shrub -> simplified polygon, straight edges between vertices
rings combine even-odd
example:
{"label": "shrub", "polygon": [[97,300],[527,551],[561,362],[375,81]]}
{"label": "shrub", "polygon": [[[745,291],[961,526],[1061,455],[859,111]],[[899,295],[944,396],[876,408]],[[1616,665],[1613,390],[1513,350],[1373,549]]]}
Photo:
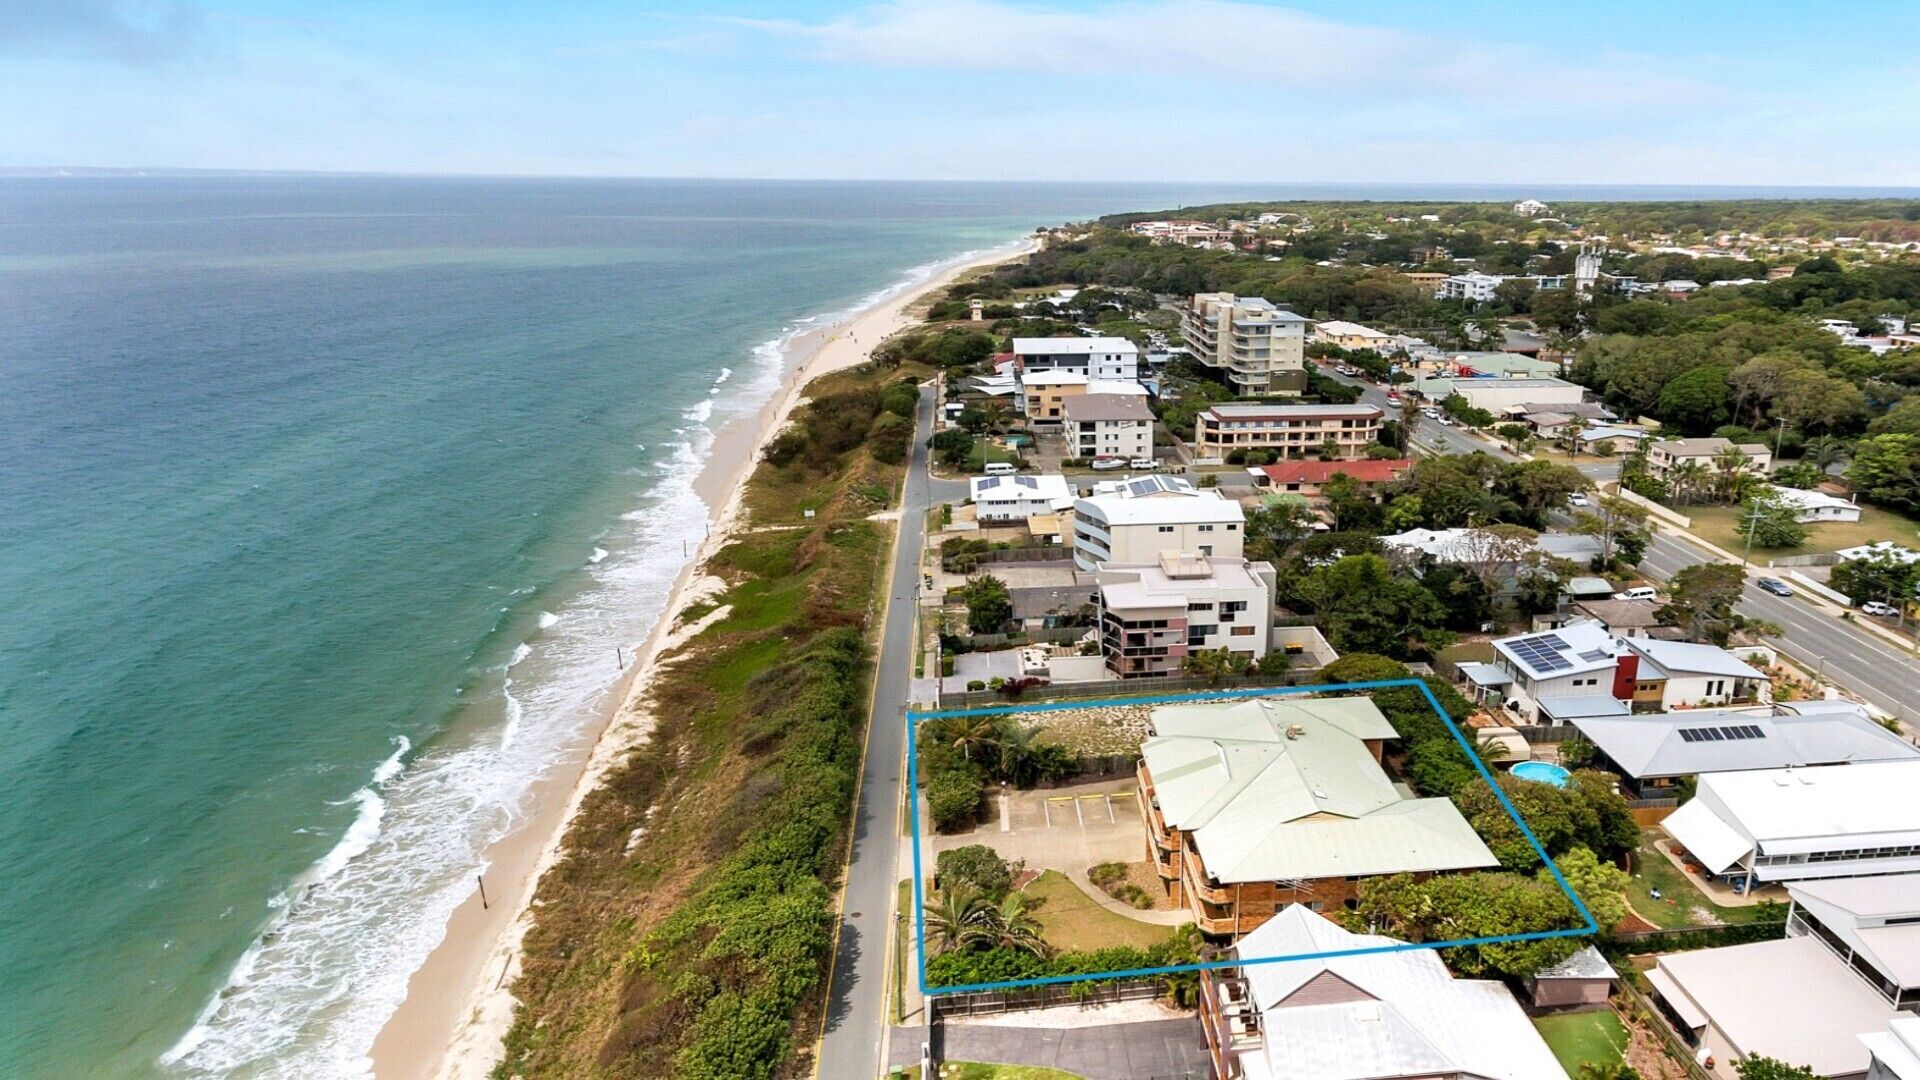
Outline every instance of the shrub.
{"label": "shrub", "polygon": [[952,769],[943,771],[931,777],[927,785],[927,799],[930,816],[937,831],[950,833],[969,828],[977,822],[985,787],[977,772],[964,769]]}
{"label": "shrub", "polygon": [[1094,866],[1088,870],[1089,880],[1104,889],[1108,886],[1124,880],[1127,872],[1125,864],[1120,862],[1105,862]]}
{"label": "shrub", "polygon": [[892,412],[883,412],[875,419],[868,432],[867,443],[870,455],[876,460],[886,464],[899,464],[905,460],[912,436],[912,422]]}
{"label": "shrub", "polygon": [[966,689],[970,692],[984,691],[986,688],[986,681],[978,679],[971,679],[966,685]]}
{"label": "shrub", "polygon": [[1023,864],[1010,863],[988,846],[975,844],[940,852],[937,858],[936,869],[939,888],[943,890],[971,890],[998,902],[1011,890],[1014,877],[1023,868]]}

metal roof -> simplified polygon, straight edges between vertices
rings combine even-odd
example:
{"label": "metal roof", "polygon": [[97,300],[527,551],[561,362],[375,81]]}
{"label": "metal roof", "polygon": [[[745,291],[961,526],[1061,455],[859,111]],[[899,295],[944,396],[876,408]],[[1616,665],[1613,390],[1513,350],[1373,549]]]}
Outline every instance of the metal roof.
{"label": "metal roof", "polygon": [[1695,710],[1640,716],[1592,716],[1575,719],[1576,727],[1625,774],[1636,779],[1846,763],[1920,759],[1920,751],[1870,719],[1857,706],[1844,710],[1778,715],[1771,706],[1746,709]]}
{"label": "metal roof", "polygon": [[1846,1076],[1864,1073],[1870,1061],[1859,1034],[1882,1029],[1899,1013],[1821,943],[1811,937],[1790,937],[1728,947],[1662,954],[1658,960],[1656,988],[1685,1015],[1687,1009],[1670,995],[1676,989],[1693,1009],[1722,1031],[1738,1055],[1761,1055],[1810,1067],[1816,1076]]}
{"label": "metal roof", "polygon": [[[1238,1057],[1248,1080],[1353,1080],[1358,1077],[1461,1075],[1498,1080],[1565,1080],[1565,1073],[1509,991],[1497,981],[1454,979],[1434,950],[1398,950],[1249,965],[1244,970],[1252,1003],[1266,1016],[1259,1048]],[[1289,906],[1241,939],[1237,951],[1241,957],[1268,957],[1391,948],[1400,943],[1389,937],[1352,933],[1298,904]],[[1302,1000],[1301,989],[1317,982],[1344,990],[1324,1001]]]}
{"label": "metal roof", "polygon": [[1767,676],[1717,646],[1687,642],[1640,639],[1626,639],[1625,645],[1667,675],[1707,675],[1742,679],[1765,680]]}
{"label": "metal roof", "polygon": [[1888,924],[1892,920],[1920,918],[1920,874],[1895,875],[1828,880],[1789,884],[1789,892],[1794,901],[1871,963],[1873,967],[1903,988],[1920,987],[1920,923]]}
{"label": "metal roof", "polygon": [[1586,695],[1551,695],[1540,697],[1538,704],[1542,712],[1559,721],[1571,721],[1595,717],[1627,717],[1631,710],[1627,703],[1606,694],[1590,694]]}
{"label": "metal roof", "polygon": [[1283,701],[1262,698],[1228,704],[1171,704],[1152,711],[1152,732],[1141,751],[1167,825],[1186,831],[1211,874],[1222,882],[1266,881],[1488,867],[1498,863],[1450,800],[1403,798],[1362,740],[1398,738],[1392,727],[1367,697]]}
{"label": "metal roof", "polygon": [[1617,972],[1599,951],[1591,945],[1587,945],[1563,960],[1534,974],[1534,979],[1611,979],[1617,977]]}
{"label": "metal roof", "polygon": [[1020,355],[1045,355],[1111,353],[1138,354],[1138,347],[1129,339],[1117,337],[1054,337],[1050,338],[1014,338],[1013,343],[1013,353]]}

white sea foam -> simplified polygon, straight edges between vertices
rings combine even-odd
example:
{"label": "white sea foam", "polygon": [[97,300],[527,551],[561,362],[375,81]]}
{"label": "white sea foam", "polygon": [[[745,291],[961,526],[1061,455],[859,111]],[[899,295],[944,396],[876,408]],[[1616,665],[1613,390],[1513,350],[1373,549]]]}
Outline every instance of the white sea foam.
{"label": "white sea foam", "polygon": [[532,645],[523,642],[517,645],[513,655],[506,666],[510,669],[529,657],[533,653]]}
{"label": "white sea foam", "polygon": [[[372,1069],[367,1054],[381,1027],[405,997],[410,977],[442,939],[451,913],[473,893],[475,873],[485,874],[484,850],[514,825],[532,783],[575,752],[619,676],[613,648],[642,639],[657,619],[687,551],[702,538],[707,511],[691,484],[713,441],[709,419],[756,411],[780,385],[794,338],[848,312],[804,319],[751,351],[752,363],[724,394],[689,408],[677,443],[654,450],[664,467],[603,542],[611,553],[588,568],[592,583],[557,613],[541,613],[542,643],[536,655],[515,654],[514,677],[493,688],[478,684],[465,696],[479,701],[494,693],[503,715],[501,736],[427,747],[408,761],[412,747],[403,743],[375,769],[375,783],[352,794],[357,810],[340,841],[268,908],[256,941],[232,968],[225,985],[161,1062],[172,1074],[195,1077],[314,1078],[366,1077]],[[871,304],[923,283],[942,263],[914,269],[901,282],[860,302]]]}
{"label": "white sea foam", "polygon": [[608,557],[609,553],[605,548],[594,547],[588,561],[590,565],[599,563]]}
{"label": "white sea foam", "polygon": [[397,736],[394,741],[396,747],[393,753],[376,768],[371,781],[376,786],[385,784],[399,775],[404,769],[404,756],[411,748],[411,742],[404,736]]}

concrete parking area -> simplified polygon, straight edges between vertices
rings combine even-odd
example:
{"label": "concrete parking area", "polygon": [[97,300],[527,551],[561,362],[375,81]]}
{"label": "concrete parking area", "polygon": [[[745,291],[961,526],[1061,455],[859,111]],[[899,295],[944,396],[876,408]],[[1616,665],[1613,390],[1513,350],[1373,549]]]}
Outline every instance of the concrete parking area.
{"label": "concrete parking area", "polygon": [[1139,808],[1137,782],[1129,778],[988,796],[991,809],[987,822],[970,833],[933,836],[931,845],[934,852],[972,844],[987,844],[1009,860],[1021,860],[1032,870],[1056,869],[1077,878],[1098,863],[1137,861],[1145,857],[1146,838]]}

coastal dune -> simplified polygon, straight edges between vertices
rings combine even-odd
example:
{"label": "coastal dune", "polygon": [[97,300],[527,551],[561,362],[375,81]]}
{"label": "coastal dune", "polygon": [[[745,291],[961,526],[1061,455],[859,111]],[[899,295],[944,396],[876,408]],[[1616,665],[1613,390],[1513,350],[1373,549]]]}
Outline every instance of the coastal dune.
{"label": "coastal dune", "polygon": [[744,525],[741,501],[745,483],[760,450],[804,400],[806,386],[816,378],[864,362],[876,344],[915,321],[909,312],[921,298],[971,270],[1031,252],[1037,243],[1030,238],[1015,245],[961,257],[936,267],[927,280],[893,290],[865,309],[801,335],[789,344],[784,381],[757,413],[721,426],[693,487],[709,508],[708,535],[681,572],[658,622],[614,691],[589,743],[533,786],[519,824],[485,853],[486,875],[450,918],[443,939],[409,981],[407,997],[375,1039],[369,1065],[380,1080],[483,1080],[500,1058],[514,1003],[510,989],[518,972],[521,942],[532,920],[532,900],[541,875],[562,856],[561,842],[584,797],[650,732],[649,697],[651,681],[678,646],[726,611],[719,608],[683,626],[680,613],[720,592],[721,582],[702,573],[705,561]]}

